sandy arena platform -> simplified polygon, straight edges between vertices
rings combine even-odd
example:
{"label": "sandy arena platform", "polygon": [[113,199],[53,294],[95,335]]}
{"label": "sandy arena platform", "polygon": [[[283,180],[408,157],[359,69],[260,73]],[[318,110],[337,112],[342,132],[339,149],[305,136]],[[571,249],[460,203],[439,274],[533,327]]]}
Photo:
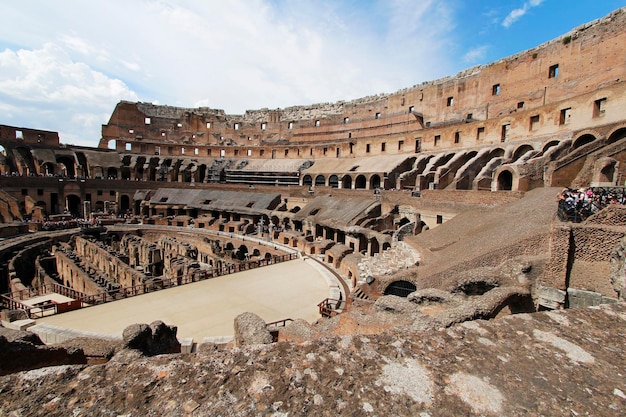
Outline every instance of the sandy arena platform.
{"label": "sandy arena platform", "polygon": [[287,318],[301,318],[311,322],[319,319],[317,304],[329,296],[328,283],[318,268],[300,258],[291,261],[172,288],[40,319],[36,322],[84,331],[108,334],[114,336],[121,336],[125,327],[134,323],[149,323],[159,319],[167,324],[178,326],[178,338],[191,338],[198,342],[207,337],[233,335],[233,319],[242,312],[253,312],[269,323]]}

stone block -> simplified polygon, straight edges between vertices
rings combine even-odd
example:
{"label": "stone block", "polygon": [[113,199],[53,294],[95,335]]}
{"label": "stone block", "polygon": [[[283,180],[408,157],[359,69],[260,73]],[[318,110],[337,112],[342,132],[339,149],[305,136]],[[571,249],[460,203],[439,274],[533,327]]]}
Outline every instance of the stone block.
{"label": "stone block", "polygon": [[574,289],[575,288],[568,288],[567,291],[568,308],[581,308],[600,305],[602,302],[602,295],[599,293],[590,291]]}
{"label": "stone block", "polygon": [[3,326],[10,329],[22,331],[26,330],[30,327],[36,324],[36,321],[32,319],[24,319],[22,320],[17,320],[10,322],[2,321],[2,326]]}
{"label": "stone block", "polygon": [[538,304],[545,307],[554,309],[564,308],[567,292],[551,287],[544,286],[540,286],[538,290]]}
{"label": "stone block", "polygon": [[179,338],[178,340],[180,344],[181,353],[192,353],[194,343],[193,338],[189,337],[191,338]]}

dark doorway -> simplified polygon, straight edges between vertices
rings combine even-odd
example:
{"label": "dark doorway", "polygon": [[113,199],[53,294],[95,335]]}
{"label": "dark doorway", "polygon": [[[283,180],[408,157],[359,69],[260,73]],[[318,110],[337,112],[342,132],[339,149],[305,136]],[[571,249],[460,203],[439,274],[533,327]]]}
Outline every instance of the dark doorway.
{"label": "dark doorway", "polygon": [[385,290],[385,295],[393,295],[401,297],[407,297],[411,293],[416,291],[416,287],[413,283],[406,281],[395,281],[390,284]]}

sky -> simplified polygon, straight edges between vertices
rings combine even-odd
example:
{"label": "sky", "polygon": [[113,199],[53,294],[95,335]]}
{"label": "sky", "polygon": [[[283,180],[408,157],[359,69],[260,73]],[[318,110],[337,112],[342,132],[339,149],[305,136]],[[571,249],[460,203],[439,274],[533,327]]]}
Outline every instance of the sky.
{"label": "sky", "polygon": [[0,0],[0,124],[59,132],[62,143],[97,147],[102,130],[120,99],[183,107],[208,107],[242,115],[246,110],[269,109],[353,99],[394,91],[455,74],[472,66],[486,64],[557,38],[580,25],[609,14],[613,10],[626,6],[626,0],[189,0],[117,0],[95,1],[73,0]]}

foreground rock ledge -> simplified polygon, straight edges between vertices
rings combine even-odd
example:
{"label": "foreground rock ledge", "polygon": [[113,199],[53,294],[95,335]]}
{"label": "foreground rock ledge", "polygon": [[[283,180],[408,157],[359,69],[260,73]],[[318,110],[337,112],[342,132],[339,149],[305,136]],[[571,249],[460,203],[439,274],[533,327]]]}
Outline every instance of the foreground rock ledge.
{"label": "foreground rock ledge", "polygon": [[620,303],[595,308],[515,315],[496,320],[468,322],[438,331],[415,332],[399,329],[380,335],[317,339],[300,345],[288,343],[247,346],[230,350],[200,349],[199,353],[146,357],[125,349],[104,365],[66,365],[13,374],[0,378],[0,415],[124,415],[139,416],[220,415],[224,416],[279,415],[453,416],[460,415],[515,416],[539,415],[550,416],[579,415],[623,416],[626,409],[626,349],[623,342],[626,336],[626,304]]}

